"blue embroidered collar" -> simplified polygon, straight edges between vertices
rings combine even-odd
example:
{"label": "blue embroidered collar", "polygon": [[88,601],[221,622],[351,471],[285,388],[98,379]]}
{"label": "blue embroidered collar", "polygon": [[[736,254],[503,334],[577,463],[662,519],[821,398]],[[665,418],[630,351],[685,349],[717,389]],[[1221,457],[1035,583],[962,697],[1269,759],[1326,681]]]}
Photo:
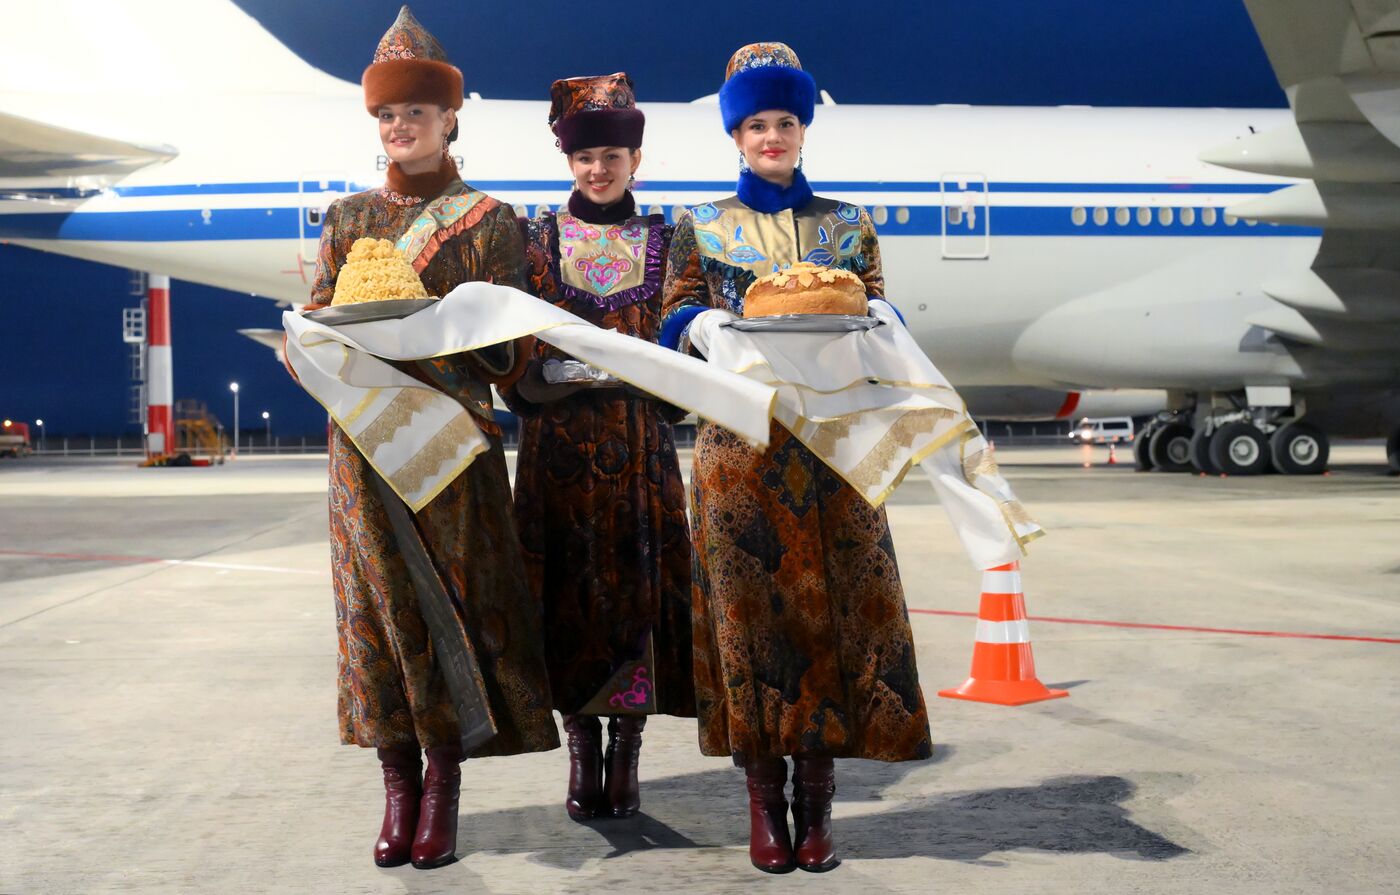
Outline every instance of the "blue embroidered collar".
{"label": "blue embroidered collar", "polygon": [[795,170],[792,184],[785,188],[764,179],[749,169],[740,172],[736,191],[739,199],[750,208],[763,213],[770,214],[789,209],[797,210],[807,205],[813,197],[813,192],[801,169]]}

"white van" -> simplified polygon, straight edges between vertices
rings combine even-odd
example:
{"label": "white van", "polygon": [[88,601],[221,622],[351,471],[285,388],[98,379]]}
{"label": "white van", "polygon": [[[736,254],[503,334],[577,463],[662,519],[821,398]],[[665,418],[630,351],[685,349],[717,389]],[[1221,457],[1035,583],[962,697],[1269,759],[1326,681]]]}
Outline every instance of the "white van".
{"label": "white van", "polygon": [[1134,437],[1133,420],[1129,417],[1110,417],[1097,419],[1083,418],[1074,426],[1069,435],[1072,442],[1078,444],[1104,444],[1130,442]]}

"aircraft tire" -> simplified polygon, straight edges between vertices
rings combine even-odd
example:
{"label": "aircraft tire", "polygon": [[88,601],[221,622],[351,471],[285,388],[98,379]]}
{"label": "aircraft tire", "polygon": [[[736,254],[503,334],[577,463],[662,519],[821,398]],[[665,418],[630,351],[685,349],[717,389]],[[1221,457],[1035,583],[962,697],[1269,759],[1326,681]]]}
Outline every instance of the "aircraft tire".
{"label": "aircraft tire", "polygon": [[1210,459],[1223,474],[1235,476],[1258,475],[1268,471],[1270,464],[1269,442],[1262,432],[1252,424],[1241,422],[1231,422],[1217,429],[1211,439],[1210,450]]}
{"label": "aircraft tire", "polygon": [[1194,431],[1190,441],[1189,452],[1191,465],[1199,473],[1210,475],[1218,475],[1220,471],[1210,458],[1210,448],[1211,438],[1203,427]]}
{"label": "aircraft tire", "polygon": [[1153,428],[1149,425],[1145,425],[1137,433],[1134,440],[1133,451],[1136,471],[1151,471],[1154,467],[1150,454],[1150,445]]}
{"label": "aircraft tire", "polygon": [[1400,475],[1400,428],[1397,428],[1389,437],[1387,443],[1387,458],[1389,467],[1392,474]]}
{"label": "aircraft tire", "polygon": [[1275,469],[1282,473],[1292,475],[1317,475],[1325,471],[1330,451],[1328,436],[1316,427],[1305,422],[1294,422],[1277,429],[1270,438],[1270,454]]}
{"label": "aircraft tire", "polygon": [[1162,471],[1177,473],[1192,470],[1189,455],[1189,446],[1192,433],[1191,427],[1181,423],[1168,423],[1158,428],[1152,436],[1149,447],[1149,455],[1154,466]]}

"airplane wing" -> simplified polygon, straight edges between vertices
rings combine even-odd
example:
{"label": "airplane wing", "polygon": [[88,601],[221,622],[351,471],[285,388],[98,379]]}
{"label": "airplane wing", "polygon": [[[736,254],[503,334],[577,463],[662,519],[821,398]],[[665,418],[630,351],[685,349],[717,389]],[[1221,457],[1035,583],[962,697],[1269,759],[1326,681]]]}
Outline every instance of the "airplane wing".
{"label": "airplane wing", "polygon": [[1311,269],[1285,273],[1261,286],[1279,304],[1249,321],[1293,344],[1295,356],[1313,355],[1318,369],[1343,367],[1392,382],[1400,372],[1395,359],[1400,348],[1400,0],[1243,0],[1294,113],[1294,124],[1281,130],[1254,134],[1201,154],[1204,161],[1236,169],[1309,179],[1303,183],[1240,203],[1227,210],[1245,219],[1320,227],[1324,233]]}
{"label": "airplane wing", "polygon": [[146,146],[59,127],[19,116],[0,112],[0,180],[23,179],[62,180],[79,177],[92,186],[100,186],[120,180],[134,171],[151,164],[169,161],[179,155],[176,149],[164,145]]}

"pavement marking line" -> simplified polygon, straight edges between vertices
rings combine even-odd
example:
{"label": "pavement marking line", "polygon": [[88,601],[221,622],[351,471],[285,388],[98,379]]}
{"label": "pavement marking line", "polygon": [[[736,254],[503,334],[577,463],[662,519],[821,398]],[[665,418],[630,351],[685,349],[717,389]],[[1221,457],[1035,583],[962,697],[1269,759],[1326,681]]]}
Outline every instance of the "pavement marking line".
{"label": "pavement marking line", "polygon": [[0,548],[0,556],[9,556],[99,562],[110,562],[140,564],[159,564],[189,566],[227,570],[272,572],[282,574],[323,575],[319,571],[249,564],[226,563],[198,560],[189,560],[123,555],[89,554],[4,550]]}
{"label": "pavement marking line", "polygon": [[[1050,623],[1168,631],[1175,632],[1209,633],[1293,639],[1312,639],[1393,644],[1400,644],[1400,638],[1375,637],[1369,636],[1270,631],[1114,621],[1035,616],[1028,616],[1027,621]],[[978,619],[978,612],[909,608],[910,613]]]}

